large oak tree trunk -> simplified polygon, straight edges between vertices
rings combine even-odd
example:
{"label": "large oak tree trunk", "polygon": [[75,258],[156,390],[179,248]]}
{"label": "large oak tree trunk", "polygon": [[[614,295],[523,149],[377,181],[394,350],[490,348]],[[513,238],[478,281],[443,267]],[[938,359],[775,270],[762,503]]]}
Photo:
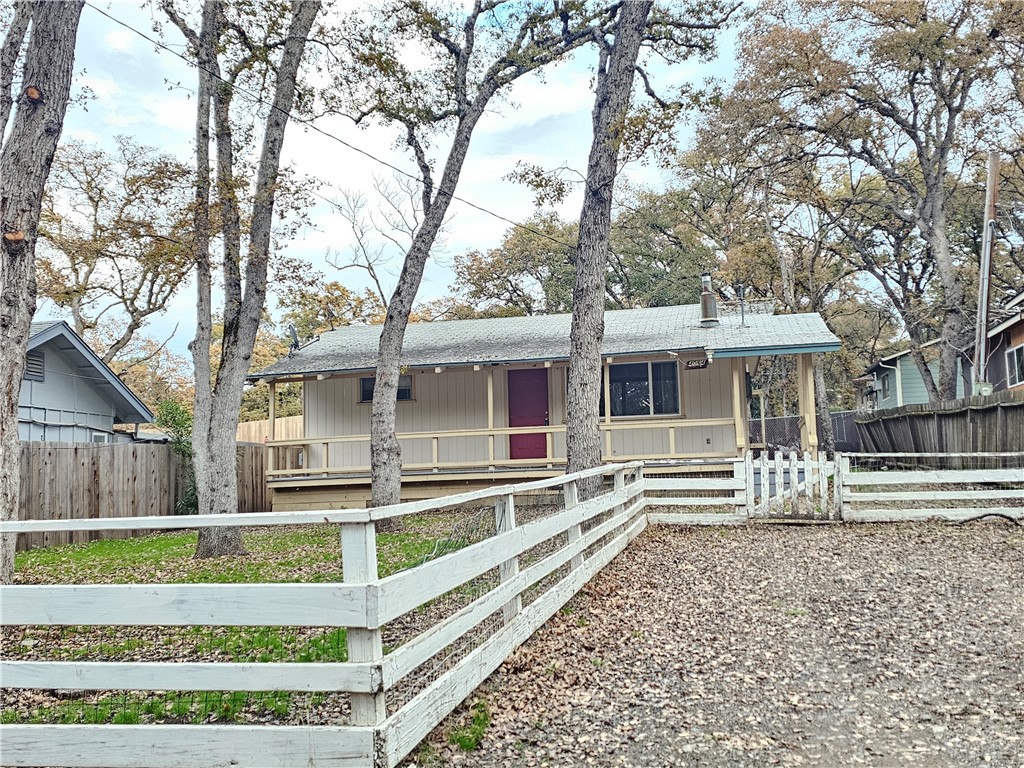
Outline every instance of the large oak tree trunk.
{"label": "large oak tree trunk", "polygon": [[[410,314],[432,246],[443,224],[469,150],[472,133],[497,85],[493,85],[481,91],[459,122],[437,192],[433,194],[428,166],[421,162],[421,171],[427,180],[423,196],[423,220],[407,253],[398,282],[389,302],[379,342],[375,385],[371,408],[371,505],[380,506],[399,503],[401,487],[401,452],[396,433],[397,392],[401,365],[401,353]],[[386,523],[383,527],[394,526],[398,523]]]}
{"label": "large oak tree trunk", "polygon": [[[237,512],[236,434],[243,388],[265,301],[276,188],[285,131],[295,97],[297,76],[309,34],[322,3],[306,0],[291,3],[289,27],[274,85],[273,107],[267,114],[251,213],[248,251],[243,285],[239,204],[234,192],[236,184],[230,116],[230,89],[215,76],[218,71],[216,50],[223,22],[218,2],[204,5],[201,30],[196,40],[200,65],[200,92],[197,116],[197,205],[196,209],[197,303],[197,334],[192,346],[196,383],[193,441],[194,466],[200,514],[227,514]],[[214,378],[209,350],[212,340],[212,270],[210,252],[210,188],[209,155],[211,103],[217,150],[219,217],[223,238],[224,326],[220,365]],[[239,528],[201,528],[195,556],[201,558],[244,553]]]}
{"label": "large oak tree trunk", "polygon": [[[961,272],[952,259],[947,231],[947,217],[945,209],[945,196],[936,182],[937,191],[928,204],[932,212],[928,220],[920,225],[932,252],[942,287],[942,319],[940,352],[938,373],[934,395],[929,387],[930,401],[956,399],[959,374],[958,361],[961,353],[973,340],[972,336],[973,324],[968,315],[966,286]],[[926,368],[921,374],[926,383],[931,377]]]}
{"label": "large oak tree trunk", "polygon": [[[604,332],[604,304],[612,199],[623,125],[630,102],[636,62],[652,2],[626,2],[619,10],[614,43],[610,50],[602,49],[593,114],[593,136],[580,221],[573,301],[567,395],[567,472],[572,473],[601,464],[601,442],[599,405],[601,373],[601,348]],[[596,482],[580,486],[582,496],[594,495]]]}
{"label": "large oak tree trunk", "polygon": [[[17,519],[20,478],[20,451],[18,404],[31,321],[36,308],[35,247],[43,191],[60,135],[70,94],[77,29],[84,2],[72,0],[64,2],[26,2],[16,5],[15,16],[0,51],[0,85],[3,89],[0,130],[2,138],[13,103],[8,96],[19,51],[28,32],[29,36],[14,119],[0,152],[0,314],[0,501],[0,521]],[[14,570],[15,536],[7,534],[0,543],[0,583],[12,583]]]}

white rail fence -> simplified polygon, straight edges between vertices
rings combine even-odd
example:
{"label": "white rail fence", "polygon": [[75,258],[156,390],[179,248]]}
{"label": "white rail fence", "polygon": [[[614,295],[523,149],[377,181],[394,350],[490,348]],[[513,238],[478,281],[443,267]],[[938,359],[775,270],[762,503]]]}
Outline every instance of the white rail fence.
{"label": "white rail fence", "polygon": [[[5,522],[4,532],[130,527],[160,529],[248,525],[269,526],[327,522],[340,525],[344,583],[51,585],[0,586],[0,625],[203,627],[346,627],[347,661],[331,663],[273,663],[81,661],[0,661],[0,676],[6,688],[78,691],[347,691],[350,710],[349,722],[337,725],[133,724],[74,725],[8,724],[0,726],[3,765],[114,768],[191,768],[204,765],[267,766],[394,766],[540,626],[645,528],[642,469],[639,462],[603,467],[565,477],[371,510],[271,513],[224,516]],[[494,535],[413,568],[378,578],[376,522],[455,505],[494,506]],[[463,606],[385,655],[381,633],[384,626],[493,571],[497,577]],[[387,698],[408,677],[494,619],[468,652],[449,657],[443,672],[390,713]],[[522,524],[516,522],[516,499],[553,490],[562,497],[554,512]],[[580,503],[578,483],[604,484],[601,494]]]}
{"label": "white rail fence", "polygon": [[[2,765],[90,768],[193,768],[197,766],[395,766],[519,646],[652,522],[730,524],[772,515],[804,513],[847,521],[961,519],[994,512],[1021,520],[1024,506],[1024,454],[999,454],[950,457],[839,455],[834,462],[791,456],[681,465],[676,473],[654,465],[647,479],[639,462],[601,467],[574,475],[377,509],[205,516],[4,522],[0,532],[133,528],[159,530],[222,526],[272,526],[327,523],[339,526],[343,581],[337,583],[26,585],[0,587],[0,624],[5,626],[344,627],[348,660],[331,662],[93,661],[0,660],[0,678],[5,688],[75,691],[290,691],[347,694],[347,713],[326,724],[288,725],[192,724],[1,724]],[[487,536],[382,579],[378,573],[377,522],[445,509],[467,510],[491,516]],[[423,621],[385,653],[385,631],[414,615]],[[465,598],[445,615],[435,619],[430,607],[452,593]],[[601,483],[597,496],[579,502],[581,486]]]}
{"label": "white rail fence", "polygon": [[842,520],[852,522],[894,522],[936,519],[958,521],[993,515],[1024,521],[1024,453],[884,454],[851,453],[838,456],[839,508]]}

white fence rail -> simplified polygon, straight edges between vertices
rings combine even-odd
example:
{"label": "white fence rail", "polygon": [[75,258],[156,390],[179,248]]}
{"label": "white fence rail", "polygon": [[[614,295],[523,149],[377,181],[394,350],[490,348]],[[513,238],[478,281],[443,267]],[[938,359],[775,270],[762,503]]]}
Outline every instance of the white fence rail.
{"label": "white fence rail", "polygon": [[[569,476],[376,509],[221,516],[4,522],[0,532],[105,528],[180,529],[234,524],[267,526],[324,523],[339,525],[344,579],[341,583],[53,585],[0,586],[0,621],[3,625],[345,627],[347,662],[77,661],[0,660],[0,679],[7,688],[79,691],[285,691],[346,693],[349,701],[349,721],[326,725],[142,724],[108,725],[0,724],[4,766],[58,765],[80,768],[192,768],[196,766],[395,766],[523,642],[651,522],[694,524],[744,523],[751,518],[804,514],[848,521],[915,520],[938,516],[956,521],[989,513],[1024,519],[1024,454],[974,455],[943,465],[934,457],[886,459],[859,454],[836,456],[836,463],[793,455],[652,467],[646,479],[640,462],[612,465]],[[493,511],[493,531],[483,539],[383,579],[378,576],[377,521],[436,510],[468,507]],[[458,609],[423,626],[385,654],[381,629],[475,584]],[[394,706],[389,697],[441,657],[449,659],[438,673]],[[535,493],[559,498],[546,513],[529,517],[520,502]],[[598,494],[580,502],[581,488],[601,483]],[[469,638],[475,643],[449,657],[444,655]]]}

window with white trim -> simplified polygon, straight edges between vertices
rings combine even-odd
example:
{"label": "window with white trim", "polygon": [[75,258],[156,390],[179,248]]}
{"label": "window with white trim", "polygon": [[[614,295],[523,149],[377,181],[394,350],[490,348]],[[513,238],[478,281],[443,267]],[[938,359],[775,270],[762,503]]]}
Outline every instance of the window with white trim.
{"label": "window with white trim", "polygon": [[[678,367],[675,361],[663,362],[648,362],[613,364],[609,366],[609,392],[612,416],[679,415]],[[602,381],[600,413],[605,414],[604,393],[605,389]]]}
{"label": "window with white trim", "polygon": [[884,373],[881,378],[881,395],[882,399],[889,399],[891,390],[890,385],[890,373]]}
{"label": "window with white trim", "polygon": [[1015,386],[1024,384],[1024,344],[1008,349],[1006,355],[1008,386]]}
{"label": "window with white trim", "polygon": [[[413,399],[412,394],[412,375],[401,375],[398,382],[397,401],[410,401]],[[375,377],[364,377],[359,379],[360,403],[367,403],[372,401],[375,385]]]}

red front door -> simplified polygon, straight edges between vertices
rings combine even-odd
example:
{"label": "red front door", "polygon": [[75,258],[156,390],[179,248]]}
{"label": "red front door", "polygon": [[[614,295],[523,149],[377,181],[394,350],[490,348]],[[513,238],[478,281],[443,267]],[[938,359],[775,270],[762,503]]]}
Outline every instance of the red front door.
{"label": "red front door", "polygon": [[[549,412],[548,407],[548,369],[543,368],[535,369],[509,370],[508,375],[508,389],[509,427],[515,427],[548,425]],[[546,434],[539,434],[510,435],[510,459],[546,458]]]}

